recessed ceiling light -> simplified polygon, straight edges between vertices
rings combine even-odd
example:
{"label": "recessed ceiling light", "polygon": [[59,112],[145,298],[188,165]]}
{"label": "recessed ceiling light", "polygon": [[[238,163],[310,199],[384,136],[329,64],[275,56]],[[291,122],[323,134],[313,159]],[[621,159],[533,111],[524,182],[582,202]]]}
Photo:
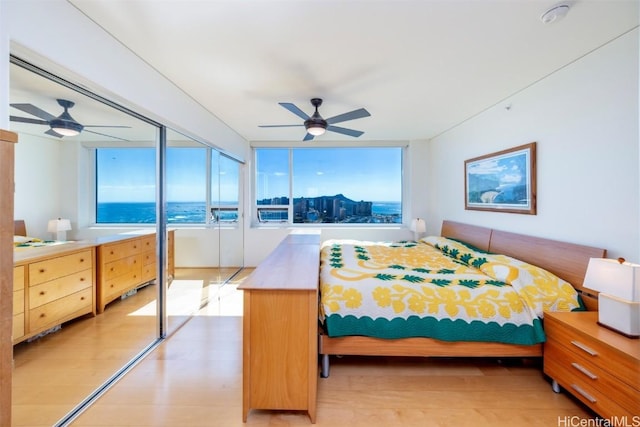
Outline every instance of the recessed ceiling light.
{"label": "recessed ceiling light", "polygon": [[540,19],[543,23],[543,24],[547,25],[560,20],[566,16],[570,8],[568,4],[559,4],[549,9],[541,15]]}

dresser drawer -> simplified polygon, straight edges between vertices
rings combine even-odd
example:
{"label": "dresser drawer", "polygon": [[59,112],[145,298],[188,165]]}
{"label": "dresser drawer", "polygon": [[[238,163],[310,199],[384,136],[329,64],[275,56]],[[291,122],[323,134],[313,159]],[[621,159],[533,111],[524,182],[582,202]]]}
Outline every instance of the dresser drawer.
{"label": "dresser drawer", "polygon": [[17,340],[25,335],[25,313],[21,313],[13,316],[12,333],[12,340]]}
{"label": "dresser drawer", "polygon": [[151,264],[156,262],[156,255],[155,250],[153,251],[147,251],[142,254],[142,259],[143,265],[146,265]]}
{"label": "dresser drawer", "polygon": [[139,254],[116,260],[103,265],[105,266],[101,274],[101,278],[108,281],[115,278],[119,277],[119,276],[135,274],[139,277],[141,273],[142,263],[142,255]]}
{"label": "dresser drawer", "polygon": [[14,316],[24,312],[25,310],[25,293],[24,289],[22,289],[13,292],[13,314]]}
{"label": "dresser drawer", "polygon": [[32,309],[87,288],[91,288],[93,285],[92,270],[89,269],[76,273],[35,286],[29,287],[29,308]]}
{"label": "dresser drawer", "polygon": [[101,263],[107,263],[141,253],[141,244],[140,239],[136,239],[125,240],[124,242],[118,243],[105,244],[101,246],[99,251]]}
{"label": "dresser drawer", "polygon": [[544,327],[548,338],[554,340],[561,345],[572,351],[595,364],[611,371],[615,369],[615,376],[620,380],[640,391],[640,369],[638,369],[638,362],[631,357],[628,357],[623,353],[618,352],[613,348],[587,334],[577,330],[565,328],[553,317],[545,317]]}
{"label": "dresser drawer", "polygon": [[149,251],[154,253],[155,255],[156,243],[156,238],[155,234],[151,234],[143,237],[141,237],[140,242],[141,250],[144,252]]}
{"label": "dresser drawer", "polygon": [[92,268],[92,259],[91,250],[89,250],[49,259],[44,261],[33,263],[29,265],[29,284],[32,286],[57,278],[77,272]]}
{"label": "dresser drawer", "polygon": [[156,277],[156,264],[154,261],[153,263],[147,264],[143,266],[142,273],[142,279],[141,277],[142,282],[148,282],[155,279]]}
{"label": "dresser drawer", "polygon": [[25,288],[25,266],[21,265],[21,266],[14,267],[13,272],[13,291],[22,290]]}
{"label": "dresser drawer", "polygon": [[100,303],[103,307],[108,302],[120,296],[129,290],[134,288],[141,283],[141,279],[140,272],[135,272],[131,271],[124,275],[103,282],[100,293]]}
{"label": "dresser drawer", "polygon": [[553,378],[595,411],[603,416],[624,415],[634,416],[640,413],[640,392],[617,378],[606,370],[606,363],[602,366],[598,366],[584,356],[582,351],[567,347],[552,339],[548,339],[544,348],[544,372]]}
{"label": "dresser drawer", "polygon": [[77,315],[77,312],[85,311],[89,313],[93,311],[92,288],[88,288],[75,293],[30,310],[29,312],[30,332],[46,329],[59,324]]}

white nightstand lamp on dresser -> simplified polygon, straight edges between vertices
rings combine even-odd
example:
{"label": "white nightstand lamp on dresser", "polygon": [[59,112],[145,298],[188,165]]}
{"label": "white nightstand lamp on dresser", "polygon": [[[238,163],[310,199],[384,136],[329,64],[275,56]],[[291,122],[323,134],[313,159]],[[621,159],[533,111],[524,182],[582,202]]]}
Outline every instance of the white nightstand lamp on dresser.
{"label": "white nightstand lamp on dresser", "polygon": [[640,337],[640,265],[626,262],[623,258],[614,259],[596,258],[590,258],[583,286],[599,292],[598,301],[598,322],[602,325],[629,337],[636,338]]}

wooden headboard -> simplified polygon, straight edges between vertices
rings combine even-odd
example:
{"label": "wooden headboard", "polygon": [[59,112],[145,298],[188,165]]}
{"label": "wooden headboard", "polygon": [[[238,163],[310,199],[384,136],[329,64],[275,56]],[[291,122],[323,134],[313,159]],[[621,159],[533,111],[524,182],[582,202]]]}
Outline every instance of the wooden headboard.
{"label": "wooden headboard", "polygon": [[585,291],[582,286],[590,258],[601,258],[606,256],[606,249],[598,248],[508,232],[445,220],[442,225],[441,235],[466,242],[483,250],[510,256],[540,267],[571,283],[582,295],[584,301],[589,309],[595,309],[598,303],[593,291]]}
{"label": "wooden headboard", "polygon": [[23,220],[14,220],[14,235],[23,236],[27,236],[26,232],[26,228],[25,221]]}

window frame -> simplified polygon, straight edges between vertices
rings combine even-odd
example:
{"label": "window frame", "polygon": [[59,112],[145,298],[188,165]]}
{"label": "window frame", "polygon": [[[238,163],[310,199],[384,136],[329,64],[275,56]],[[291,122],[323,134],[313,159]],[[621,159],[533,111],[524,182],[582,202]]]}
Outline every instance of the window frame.
{"label": "window frame", "polygon": [[[409,191],[408,184],[408,150],[409,144],[405,141],[395,141],[373,142],[369,141],[365,143],[351,143],[347,146],[343,143],[332,142],[328,143],[317,142],[312,148],[307,144],[302,144],[287,142],[274,143],[270,142],[251,142],[251,157],[253,164],[251,168],[251,214],[250,227],[255,228],[373,228],[379,229],[393,227],[401,228],[405,226],[406,219],[405,217],[409,207],[408,198]],[[397,223],[294,223],[293,172],[293,150],[301,148],[309,149],[318,148],[401,148],[401,197],[402,221]],[[289,149],[289,205],[257,205],[257,149],[276,148]],[[260,221],[260,210],[279,209],[285,209],[289,212],[287,221]]]}
{"label": "window frame", "polygon": [[[205,186],[205,222],[192,222],[188,223],[172,222],[168,224],[173,228],[237,228],[242,227],[241,201],[242,197],[242,167],[243,163],[206,144],[200,144],[189,146],[168,144],[167,148],[200,148],[205,150],[206,169]],[[237,221],[214,221],[214,211],[219,210],[229,211],[230,206],[222,206],[212,200],[212,176],[213,172],[211,159],[214,152],[238,163],[239,170],[237,187],[238,195],[238,203],[232,207],[237,211]],[[134,227],[143,228],[152,226],[156,223],[109,223],[97,222],[97,192],[98,188],[97,171],[97,150],[101,149],[116,148],[126,149],[130,148],[135,149],[145,148],[156,151],[155,143],[140,143],[135,145],[127,144],[116,144],[106,145],[98,143],[83,143],[84,148],[88,150],[88,163],[89,167],[88,174],[90,178],[87,183],[92,199],[91,208],[87,213],[91,219],[89,227],[98,228],[124,228]]]}

